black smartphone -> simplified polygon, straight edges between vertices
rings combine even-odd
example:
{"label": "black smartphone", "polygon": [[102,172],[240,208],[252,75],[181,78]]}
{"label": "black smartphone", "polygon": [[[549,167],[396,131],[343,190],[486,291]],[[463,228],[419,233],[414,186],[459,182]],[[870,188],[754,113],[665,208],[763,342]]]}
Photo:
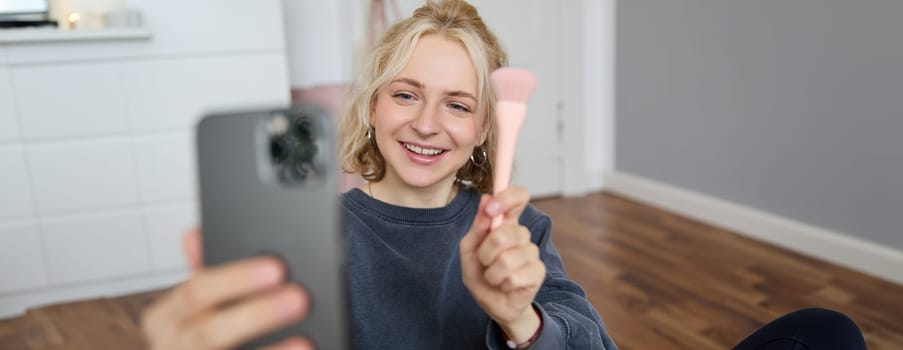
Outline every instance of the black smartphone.
{"label": "black smartphone", "polygon": [[338,171],[332,120],[325,110],[314,105],[300,105],[287,108],[262,109],[206,115],[197,125],[197,149],[204,265],[215,265],[253,256],[270,255],[281,259],[287,267],[289,279],[302,285],[310,295],[311,307],[306,319],[243,345],[241,349],[261,347],[293,335],[302,335],[313,341],[319,349],[346,349],[350,347],[349,321],[345,289],[343,236],[340,224]]}

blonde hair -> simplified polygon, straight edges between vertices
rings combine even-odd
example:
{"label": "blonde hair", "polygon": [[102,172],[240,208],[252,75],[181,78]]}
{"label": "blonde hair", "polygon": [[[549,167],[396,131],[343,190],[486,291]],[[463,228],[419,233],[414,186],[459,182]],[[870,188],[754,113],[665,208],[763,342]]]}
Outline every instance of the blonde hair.
{"label": "blonde hair", "polygon": [[438,34],[463,44],[469,54],[477,75],[478,95],[477,113],[484,116],[482,130],[486,130],[487,137],[481,146],[475,148],[473,158],[483,161],[469,161],[459,169],[456,175],[460,183],[475,188],[484,193],[493,192],[493,170],[492,161],[496,152],[495,101],[489,78],[491,72],[507,64],[507,58],[493,33],[488,29],[475,8],[464,0],[431,0],[415,11],[411,17],[396,23],[385,33],[375,48],[368,68],[357,85],[340,125],[341,162],[344,172],[360,174],[364,179],[373,182],[381,181],[385,174],[385,162],[374,141],[370,141],[370,114],[379,90],[400,73],[408,62],[420,38],[428,34]]}

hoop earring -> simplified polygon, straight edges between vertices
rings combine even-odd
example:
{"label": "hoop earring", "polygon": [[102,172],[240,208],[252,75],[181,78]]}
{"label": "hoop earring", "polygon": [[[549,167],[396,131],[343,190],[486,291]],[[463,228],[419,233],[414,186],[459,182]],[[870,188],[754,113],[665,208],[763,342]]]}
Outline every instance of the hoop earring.
{"label": "hoop earring", "polygon": [[[488,160],[488,156],[486,150],[481,147],[477,147],[471,155],[470,158],[471,162],[476,166],[481,168],[485,166]],[[482,159],[478,162],[475,158],[474,153],[475,155],[477,150],[479,150],[481,154],[480,156]]]}
{"label": "hoop earring", "polygon": [[373,137],[373,133],[374,129],[371,127],[367,129],[366,136],[367,138],[369,143],[372,144],[374,143]]}

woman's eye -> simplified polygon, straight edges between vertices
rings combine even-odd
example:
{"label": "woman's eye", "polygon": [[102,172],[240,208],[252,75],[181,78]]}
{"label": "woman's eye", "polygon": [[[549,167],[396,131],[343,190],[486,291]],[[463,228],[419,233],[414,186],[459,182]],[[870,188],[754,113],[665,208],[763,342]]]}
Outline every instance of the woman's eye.
{"label": "woman's eye", "polygon": [[396,93],[396,94],[392,96],[395,97],[395,98],[407,101],[414,100],[415,98],[414,96],[408,93]]}
{"label": "woman's eye", "polygon": [[449,103],[449,107],[457,111],[468,113],[470,112],[470,109],[466,106],[460,104],[454,103],[450,104]]}

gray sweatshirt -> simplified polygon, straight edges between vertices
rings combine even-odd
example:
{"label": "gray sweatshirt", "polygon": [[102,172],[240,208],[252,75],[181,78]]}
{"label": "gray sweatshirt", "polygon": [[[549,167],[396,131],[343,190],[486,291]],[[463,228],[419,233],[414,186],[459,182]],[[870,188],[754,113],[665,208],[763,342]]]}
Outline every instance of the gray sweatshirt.
{"label": "gray sweatshirt", "polygon": [[[373,199],[357,188],[343,194],[343,210],[348,258],[347,272],[354,349],[507,349],[500,329],[476,303],[462,282],[458,242],[467,232],[478,209],[480,194],[474,190],[461,190],[447,207],[426,209],[400,207]],[[615,350],[616,346],[608,335],[599,316],[587,299],[581,287],[569,279],[557,251],[550,240],[551,228],[550,218],[529,205],[520,218],[520,223],[529,229],[547,268],[546,278],[534,301],[534,307],[540,312],[543,324],[540,335],[531,349],[596,349]]]}

